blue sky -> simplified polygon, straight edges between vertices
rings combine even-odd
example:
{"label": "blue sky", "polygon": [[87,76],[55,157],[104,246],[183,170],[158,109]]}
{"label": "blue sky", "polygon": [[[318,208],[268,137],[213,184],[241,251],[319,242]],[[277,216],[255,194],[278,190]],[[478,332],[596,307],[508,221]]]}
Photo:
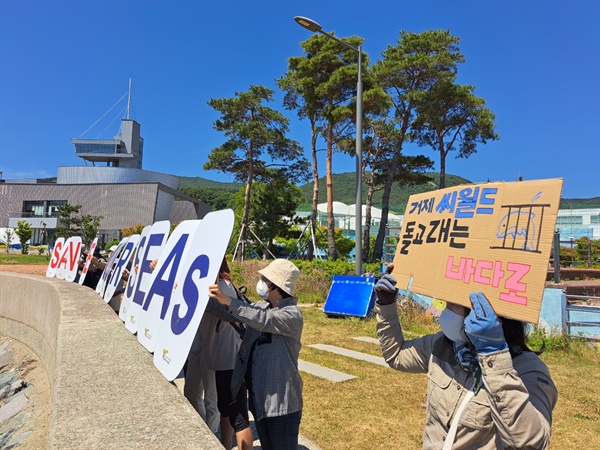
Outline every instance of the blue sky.
{"label": "blue sky", "polygon": [[[366,39],[363,49],[373,62],[380,59],[382,50],[397,40],[400,30],[419,32],[429,29],[448,29],[461,39],[460,48],[467,61],[459,67],[459,82],[476,86],[475,92],[495,114],[500,140],[483,146],[470,159],[447,158],[447,173],[463,176],[471,181],[564,178],[563,198],[586,198],[600,196],[600,2],[596,1],[301,1],[52,1],[0,0],[0,170],[4,179],[55,176],[57,166],[83,165],[69,139],[80,136],[127,91],[129,76],[133,77],[133,117],[141,124],[144,147],[144,169],[184,176],[198,176],[219,181],[232,181],[231,176],[201,169],[211,150],[225,141],[223,135],[213,130],[213,123],[219,116],[206,103],[211,98],[230,97],[256,83],[276,90],[275,80],[286,72],[288,57],[301,55],[300,43],[311,35],[293,21],[295,15],[310,17],[340,37],[356,35]],[[117,132],[123,102],[83,138],[111,138]],[[309,150],[309,126],[287,111],[290,120],[290,135]],[[355,171],[355,160],[339,154],[334,160],[334,173]],[[440,163],[431,149],[408,147],[408,154],[424,153]],[[284,112],[279,91],[271,106]],[[324,158],[319,171],[324,175]]]}

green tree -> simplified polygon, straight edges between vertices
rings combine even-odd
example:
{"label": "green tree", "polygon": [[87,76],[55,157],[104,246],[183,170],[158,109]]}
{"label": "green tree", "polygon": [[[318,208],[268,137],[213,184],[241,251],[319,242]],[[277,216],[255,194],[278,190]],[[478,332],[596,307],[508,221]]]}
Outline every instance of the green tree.
{"label": "green tree", "polygon": [[79,229],[79,214],[81,207],[80,205],[72,205],[67,203],[57,207],[57,212],[58,224],[55,230],[55,237],[63,237],[65,240],[73,236],[78,235]]}
{"label": "green tree", "polygon": [[[316,224],[318,189],[317,151],[316,145],[318,132],[326,140],[326,184],[328,225],[327,229],[329,258],[335,259],[337,255],[335,244],[333,206],[332,155],[339,139],[352,131],[353,120],[355,116],[355,95],[358,66],[357,62],[358,56],[355,51],[323,35],[314,35],[301,44],[306,56],[293,57],[288,60],[288,71],[278,82],[280,87],[286,92],[284,103],[288,109],[296,109],[300,118],[308,118],[311,124],[311,146],[313,162],[313,190],[311,215],[312,223]],[[356,36],[341,39],[354,47],[361,45],[365,40]],[[362,60],[363,70],[369,65],[368,57],[364,56]]]}
{"label": "green tree", "polygon": [[82,242],[87,245],[90,245],[94,239],[96,237],[102,216],[83,215],[80,219],[80,226]]}
{"label": "green tree", "polygon": [[6,228],[5,231],[5,238],[4,238],[6,246],[5,249],[6,253],[8,253],[11,245],[11,243],[15,234],[15,230],[11,228]]}
{"label": "green tree", "polygon": [[[353,239],[344,237],[343,234],[343,230],[339,228],[335,228],[334,233],[336,249],[337,254],[336,259],[338,258],[347,259],[352,251],[355,247],[355,242]],[[328,244],[328,238],[326,234],[326,227],[319,227],[316,234],[315,238],[318,248],[326,248]]]}
{"label": "green tree", "polygon": [[458,151],[456,158],[467,158],[477,151],[477,143],[486,144],[488,140],[496,140],[500,137],[495,131],[495,115],[485,105],[485,100],[473,94],[475,86],[455,84],[451,79],[441,79],[423,96],[417,109],[418,115],[412,126],[418,145],[431,147],[440,155],[440,190],[445,187],[446,158],[451,151]]}
{"label": "green tree", "polygon": [[[316,224],[319,188],[318,179],[317,139],[318,135],[317,125],[323,106],[316,94],[316,87],[319,83],[319,78],[325,76],[322,71],[317,70],[317,59],[306,57],[290,57],[288,61],[288,70],[285,75],[277,80],[278,86],[285,92],[284,105],[287,109],[296,110],[299,118],[308,120],[310,124],[313,186],[311,205],[311,220],[310,225],[314,235]],[[311,241],[308,246],[308,259],[312,261],[315,252]],[[302,42],[301,46],[306,50],[307,42]]]}
{"label": "green tree", "polygon": [[576,240],[576,245],[574,249],[575,250],[574,254],[576,261],[584,264],[585,266],[592,267],[594,263],[600,262],[600,240],[592,240],[587,237],[583,236]]}
{"label": "green tree", "polygon": [[84,215],[80,213],[81,205],[72,205],[68,203],[57,207],[57,215],[59,224],[55,229],[55,237],[63,237],[65,240],[74,236],[80,236],[84,245],[89,245],[96,236],[101,220],[103,216]]}
{"label": "green tree", "polygon": [[30,223],[25,220],[19,220],[17,223],[17,228],[15,229],[15,233],[19,238],[21,246],[21,254],[27,254],[27,243],[31,238],[33,231]]}
{"label": "green tree", "polygon": [[[363,262],[376,262],[382,256],[374,251],[375,240],[370,239],[370,233],[372,214],[373,198],[376,192],[384,189],[386,181],[389,175],[389,167],[395,155],[395,144],[398,131],[395,127],[393,121],[378,113],[372,117],[366,116],[363,137],[363,159],[362,178],[367,190],[366,195],[362,244],[362,252]],[[398,185],[402,186],[428,183],[430,180],[423,172],[432,167],[433,163],[430,159],[422,155],[412,156],[401,154],[394,178]],[[342,148],[347,145],[354,149],[356,140],[352,139],[339,144]]]}
{"label": "green tree", "polygon": [[277,236],[286,237],[290,235],[295,224],[292,219],[298,206],[305,200],[301,190],[297,186],[283,178],[276,177],[266,183],[257,182],[254,187],[251,202],[252,206],[250,216],[250,222],[255,232],[262,242],[266,242],[268,249],[273,253],[275,250],[274,245],[274,241]]}
{"label": "green tree", "polygon": [[[203,167],[207,170],[216,170],[234,175],[236,181],[245,181],[244,205],[241,222],[241,232],[240,247],[244,245],[250,212],[251,189],[253,181],[269,181],[272,174],[269,169],[277,166],[280,172],[290,179],[305,180],[309,162],[302,156],[302,149],[297,142],[287,138],[289,120],[278,112],[263,103],[273,101],[274,91],[265,87],[251,85],[248,92],[236,92],[233,98],[212,99],[207,103],[222,115],[214,124],[214,128],[223,133],[227,138],[226,142],[212,151]],[[239,251],[239,258],[244,255]],[[269,160],[261,159],[268,156]]]}
{"label": "green tree", "polygon": [[145,226],[142,224],[137,223],[139,224],[133,225],[135,226],[126,227],[120,230],[123,237],[129,237],[136,234],[141,234]]}
{"label": "green tree", "polygon": [[451,35],[448,30],[429,30],[419,33],[400,31],[400,36],[395,45],[389,45],[382,53],[383,59],[374,64],[373,71],[375,79],[388,94],[393,105],[390,116],[394,122],[396,133],[394,140],[394,154],[388,165],[388,175],[385,181],[382,199],[382,216],[374,250],[375,255],[382,254],[389,212],[389,201],[392,187],[402,160],[402,152],[405,141],[410,140],[410,130],[416,114],[416,108],[423,96],[441,79],[453,79],[457,71],[457,64],[465,61],[458,48],[459,38]]}

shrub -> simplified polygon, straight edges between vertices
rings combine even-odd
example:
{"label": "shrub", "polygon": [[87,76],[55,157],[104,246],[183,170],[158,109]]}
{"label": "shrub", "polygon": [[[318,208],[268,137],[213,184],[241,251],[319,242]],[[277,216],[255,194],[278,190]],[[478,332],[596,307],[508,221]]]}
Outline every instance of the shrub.
{"label": "shrub", "polygon": [[407,297],[398,299],[398,309],[400,321],[404,330],[420,335],[436,333],[436,332],[440,331],[439,325],[434,321],[434,317],[429,313],[419,304],[412,300],[410,293]]}
{"label": "shrub", "polygon": [[[316,259],[311,262],[306,260],[293,260],[292,262],[299,268],[301,275],[298,282],[297,295],[300,303],[324,303],[327,298],[331,284],[333,275],[355,275],[355,264],[345,261],[329,261]],[[229,262],[232,273],[233,282],[237,287],[244,286],[248,288],[247,296],[255,300],[259,300],[254,288],[259,277],[258,271],[269,264],[271,260],[246,260],[242,263]],[[364,269],[379,274],[379,264],[367,264]]]}
{"label": "shrub", "polygon": [[535,325],[531,325],[527,338],[527,344],[529,348],[535,351],[560,352],[575,354],[582,354],[589,345],[587,341],[584,339],[558,333],[554,334],[548,333],[542,328]]}
{"label": "shrub", "polygon": [[117,245],[121,242],[118,240],[114,240],[109,242],[105,245],[104,250],[108,252],[110,248],[114,245]]}

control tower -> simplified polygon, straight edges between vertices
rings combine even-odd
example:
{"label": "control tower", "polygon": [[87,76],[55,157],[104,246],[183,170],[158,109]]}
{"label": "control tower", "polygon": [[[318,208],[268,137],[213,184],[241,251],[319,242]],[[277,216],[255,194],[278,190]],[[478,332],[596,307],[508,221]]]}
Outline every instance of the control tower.
{"label": "control tower", "polygon": [[140,124],[131,119],[122,119],[121,128],[121,133],[113,139],[79,139],[75,138],[71,140],[75,147],[76,155],[95,166],[98,163],[106,163],[106,166],[116,167],[141,169],[143,156],[143,139],[140,135]]}
{"label": "control tower", "polygon": [[138,169],[142,169],[143,149],[144,140],[140,135],[140,124],[134,120],[130,119],[131,97],[131,79],[130,81],[128,93],[127,113],[126,118],[122,119],[119,134],[112,139],[86,139],[76,138],[72,139],[77,156],[82,158],[86,163],[89,162],[94,166],[98,163],[105,163],[109,167],[116,167]]}

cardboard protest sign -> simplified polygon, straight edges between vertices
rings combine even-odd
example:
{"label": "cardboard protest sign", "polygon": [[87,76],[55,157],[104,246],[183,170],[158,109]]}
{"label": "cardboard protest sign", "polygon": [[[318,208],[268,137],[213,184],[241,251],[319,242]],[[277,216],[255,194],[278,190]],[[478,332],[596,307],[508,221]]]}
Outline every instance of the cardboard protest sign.
{"label": "cardboard protest sign", "polygon": [[79,285],[83,285],[84,281],[89,270],[89,267],[91,263],[96,247],[97,247],[98,237],[96,237],[93,241],[89,248],[88,254],[85,261],[84,266],[82,269],[79,280]]}
{"label": "cardboard protest sign", "polygon": [[138,327],[138,319],[141,313],[143,301],[149,285],[150,280],[152,276],[152,272],[149,266],[153,260],[158,259],[167,241],[170,228],[170,222],[167,220],[153,223],[147,235],[142,234],[138,246],[134,263],[134,267],[139,266],[134,283],[128,283],[126,290],[126,295],[131,297],[127,310],[125,321],[126,328],[133,334],[137,333]]}
{"label": "cardboard protest sign", "polygon": [[563,181],[561,178],[507,183],[501,182],[459,186],[410,196],[394,260],[393,275],[397,278],[399,288],[470,307],[469,292],[483,292],[491,303],[498,315],[534,323],[538,321]]}
{"label": "cardboard protest sign", "polygon": [[193,238],[185,246],[190,249],[182,258],[177,278],[178,284],[171,296],[169,307],[164,319],[154,347],[154,364],[163,375],[170,381],[177,377],[185,363],[208,301],[208,286],[215,283],[234,225],[234,214],[232,210],[222,210],[207,214],[200,224]]}
{"label": "cardboard protest sign", "polygon": [[152,273],[151,280],[140,311],[137,334],[138,341],[150,352],[154,351],[156,341],[170,305],[170,301],[175,285],[180,280],[181,262],[191,250],[189,243],[195,238],[201,220],[185,220],[178,225],[170,236],[158,260],[156,267]]}
{"label": "cardboard protest sign", "polygon": [[[136,268],[136,264],[139,269],[140,255],[140,245],[137,246],[132,268],[127,283],[119,311],[119,316],[122,321],[125,322],[129,305],[133,297],[138,271]],[[138,244],[144,243],[144,247],[152,227],[152,225],[147,225],[142,231]]]}

